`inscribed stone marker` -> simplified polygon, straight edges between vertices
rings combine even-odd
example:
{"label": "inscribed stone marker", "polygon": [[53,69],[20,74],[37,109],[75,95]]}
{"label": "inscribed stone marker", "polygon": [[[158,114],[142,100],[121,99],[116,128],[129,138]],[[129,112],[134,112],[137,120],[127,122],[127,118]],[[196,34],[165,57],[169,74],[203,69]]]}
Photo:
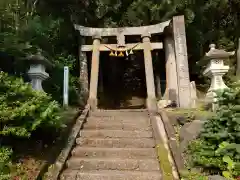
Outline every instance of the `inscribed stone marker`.
{"label": "inscribed stone marker", "polygon": [[175,16],[177,17],[173,17],[173,33],[175,46],[176,60],[178,77],[179,95],[179,103],[180,107],[185,108],[189,108],[191,104],[190,85],[189,75],[188,62],[187,52],[186,41],[185,27],[184,16]]}

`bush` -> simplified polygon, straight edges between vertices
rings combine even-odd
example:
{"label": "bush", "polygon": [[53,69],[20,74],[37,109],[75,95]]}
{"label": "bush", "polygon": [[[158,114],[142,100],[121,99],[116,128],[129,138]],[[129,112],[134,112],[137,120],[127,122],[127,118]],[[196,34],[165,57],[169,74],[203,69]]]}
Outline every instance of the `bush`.
{"label": "bush", "polygon": [[0,72],[0,114],[1,114],[0,118],[1,124],[0,131],[0,135],[6,136],[10,135],[24,137],[29,137],[32,131],[35,131],[38,127],[43,126],[54,126],[58,127],[60,124],[60,118],[58,115],[60,107],[56,101],[52,101],[50,96],[43,92],[33,90],[29,84],[24,83],[22,79],[9,76],[5,72]]}
{"label": "bush", "polygon": [[236,83],[231,88],[217,93],[218,100],[217,105],[216,115],[209,119],[204,125],[204,130],[201,132],[200,137],[197,141],[192,142],[189,148],[191,154],[192,154],[191,158],[193,165],[202,167],[207,170],[211,173],[216,173],[223,172],[223,176],[234,177],[240,176],[240,104],[240,84]]}
{"label": "bush", "polygon": [[59,106],[57,102],[52,100],[51,96],[50,96],[43,92],[33,90],[30,84],[24,83],[22,79],[10,76],[6,73],[0,71],[0,147],[0,179],[9,179],[8,174],[11,157],[12,152],[11,147],[7,148],[2,146],[2,141],[4,137],[17,137],[26,138],[30,137],[33,132],[40,128],[43,129],[49,127],[59,128],[61,126],[60,117],[58,114],[60,110]]}
{"label": "bush", "polygon": [[9,172],[9,166],[11,162],[10,159],[11,161],[12,150],[9,148],[1,147],[0,150],[0,178],[1,180],[5,180],[6,178],[6,180],[10,179]]}

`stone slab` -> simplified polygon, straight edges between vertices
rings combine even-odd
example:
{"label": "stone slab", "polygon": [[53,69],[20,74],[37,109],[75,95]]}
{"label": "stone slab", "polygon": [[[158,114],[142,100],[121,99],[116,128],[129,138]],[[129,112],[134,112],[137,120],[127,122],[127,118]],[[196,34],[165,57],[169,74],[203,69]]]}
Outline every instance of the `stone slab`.
{"label": "stone slab", "polygon": [[138,171],[115,171],[117,170],[111,171],[106,170],[96,171],[84,171],[80,172],[76,170],[69,170],[62,173],[61,180],[162,180],[161,172],[157,171],[140,172]]}
{"label": "stone slab", "polygon": [[149,138],[153,137],[152,131],[134,131],[116,130],[83,130],[81,131],[80,132],[80,136],[83,137],[94,138],[92,137],[99,138],[123,138],[127,137],[130,138]]}
{"label": "stone slab", "polygon": [[86,147],[82,147],[78,146],[72,150],[72,155],[75,157],[85,157],[104,158],[120,158],[137,159],[141,159],[145,158],[149,159],[152,158],[156,159],[157,157],[155,148],[98,148]]}
{"label": "stone slab", "polygon": [[103,121],[105,121],[105,123],[119,122],[120,123],[130,123],[134,124],[145,123],[150,124],[150,119],[147,117],[141,117],[135,116],[137,117],[131,116],[133,117],[127,116],[128,117],[121,116],[123,117],[91,117],[87,119],[87,122],[92,123],[97,123]]}
{"label": "stone slab", "polygon": [[80,158],[72,157],[74,158],[70,158],[67,162],[67,167],[71,169],[91,170],[122,170],[141,171],[155,171],[160,170],[159,165],[159,163],[157,159],[139,159],[141,160],[135,159],[124,159],[118,158],[120,159],[106,158]]}
{"label": "stone slab", "polygon": [[191,104],[190,80],[189,73],[188,59],[187,52],[186,36],[185,27],[185,23],[184,16],[175,16],[172,21],[173,29],[174,42],[175,46],[176,60],[177,69],[178,83],[179,106],[182,108],[190,108]]}
{"label": "stone slab", "polygon": [[113,122],[97,121],[99,122],[86,122],[88,123],[84,124],[84,128],[85,130],[94,129],[99,130],[103,129],[114,130],[136,130],[147,131],[152,130],[152,128],[149,124],[145,123],[136,123],[134,124],[130,122],[129,123]]}
{"label": "stone slab", "polygon": [[140,139],[132,138],[104,138],[78,138],[76,141],[76,143],[82,147],[99,147],[118,148],[150,148],[155,147],[155,141],[151,138],[138,138]]}
{"label": "stone slab", "polygon": [[94,117],[96,116],[101,117],[110,117],[115,118],[120,116],[121,117],[148,117],[148,113],[145,111],[140,112],[128,111],[125,112],[119,111],[120,112],[116,111],[102,111],[101,110],[97,111],[91,112],[91,116]]}

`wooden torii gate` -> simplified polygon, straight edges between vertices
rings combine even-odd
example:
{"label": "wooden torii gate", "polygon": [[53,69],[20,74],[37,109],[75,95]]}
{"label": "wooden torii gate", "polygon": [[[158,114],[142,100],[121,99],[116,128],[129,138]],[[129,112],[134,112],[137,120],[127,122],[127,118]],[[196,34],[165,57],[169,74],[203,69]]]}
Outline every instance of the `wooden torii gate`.
{"label": "wooden torii gate", "polygon": [[[93,38],[93,45],[81,45],[79,49],[82,62],[80,77],[80,81],[85,92],[89,93],[88,102],[93,110],[97,108],[97,96],[98,86],[100,51],[114,51],[115,53],[119,52],[122,57],[124,52],[127,56],[133,50],[143,50],[144,56],[145,71],[147,91],[147,97],[146,101],[147,107],[150,111],[157,111],[157,104],[156,100],[154,78],[151,51],[155,49],[165,49],[166,73],[166,90],[164,98],[175,102],[179,107],[186,108],[190,107],[191,103],[190,84],[187,53],[186,40],[184,16],[175,16],[172,20],[161,23],[155,25],[136,27],[106,28],[94,28],[75,25],[75,29],[78,30],[81,36],[89,37],[89,36]],[[90,84],[90,88],[88,92],[89,85],[87,74],[81,72],[86,71],[87,65],[86,52],[90,51],[93,52],[92,54]],[[143,41],[136,44],[125,44],[125,37],[130,35],[140,35]],[[117,44],[101,44],[102,37],[109,37],[115,36],[117,39]],[[151,36],[156,34],[164,34],[164,42],[151,42]],[[114,55],[113,52],[110,54]]]}

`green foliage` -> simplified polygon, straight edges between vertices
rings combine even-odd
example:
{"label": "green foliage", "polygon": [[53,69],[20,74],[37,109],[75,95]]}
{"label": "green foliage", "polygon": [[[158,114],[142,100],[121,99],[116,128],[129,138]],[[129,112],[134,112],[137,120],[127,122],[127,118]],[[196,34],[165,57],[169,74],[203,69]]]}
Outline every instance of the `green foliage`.
{"label": "green foliage", "polygon": [[[59,114],[60,107],[56,101],[52,101],[51,96],[47,95],[46,93],[33,90],[29,84],[24,83],[22,79],[11,76],[4,72],[0,72],[0,124],[1,122],[0,131],[0,144],[3,137],[19,137],[23,138],[30,137],[32,132],[36,131],[39,127],[43,129],[48,127],[59,128],[61,125]],[[11,156],[12,152],[11,148],[6,148],[1,144],[0,153],[0,179],[9,179],[9,174],[11,162]]]}
{"label": "green foliage", "polygon": [[29,137],[32,131],[35,131],[38,127],[43,126],[54,126],[59,127],[60,123],[58,114],[59,110],[59,106],[56,101],[52,101],[50,96],[43,92],[35,91],[32,89],[30,85],[24,83],[22,79],[17,78],[9,76],[6,73],[0,72],[0,112],[1,116],[0,119],[1,123],[0,134],[5,136],[10,135],[25,137],[25,136]]}
{"label": "green foliage", "polygon": [[224,155],[223,160],[227,165],[227,171],[224,171],[222,172],[223,176],[230,180],[234,180],[233,173],[234,175],[234,169],[236,164],[229,156],[225,156]]}
{"label": "green foliage", "polygon": [[0,147],[0,179],[2,180],[6,180],[10,179],[9,170],[10,172],[9,165],[11,164],[11,160],[12,150],[9,148],[4,147]]}
{"label": "green foliage", "polygon": [[[4,71],[19,76],[26,76],[27,68],[22,60],[26,58],[29,54],[35,54],[38,50],[42,51],[44,56],[54,65],[52,69],[49,70],[50,78],[44,86],[46,92],[52,94],[54,99],[60,102],[62,101],[63,73],[63,66],[70,66],[70,104],[78,104],[79,99],[78,94],[78,89],[77,76],[79,75],[78,68],[76,61],[77,51],[77,39],[73,30],[73,24],[69,20],[65,21],[62,17],[55,17],[49,14],[45,15],[46,14],[40,15],[37,11],[39,6],[41,10],[41,4],[39,1],[11,0],[2,0],[0,3],[0,37],[1,41],[0,46],[0,53],[2,52],[14,58],[14,63],[10,64],[9,58],[0,63],[0,68]],[[11,65],[11,71],[7,71]]]}
{"label": "green foliage", "polygon": [[204,130],[201,132],[200,139],[191,143],[189,151],[192,153],[191,159],[193,165],[202,167],[206,170],[210,171],[211,173],[223,171],[224,176],[228,176],[235,177],[240,175],[240,143],[239,139],[240,135],[240,108],[239,104],[240,100],[240,87],[238,82],[229,89],[225,89],[224,91],[218,92],[218,107],[216,111],[216,115],[209,119],[204,125]]}
{"label": "green foliage", "polygon": [[68,66],[70,71],[69,78],[69,103],[73,105],[78,105],[81,98],[79,94],[79,86],[78,77],[77,77],[73,75],[74,69],[74,64],[76,64],[76,59],[74,56],[70,55],[66,55],[66,53],[63,53],[55,55],[55,58],[53,62],[54,68],[52,72],[51,78],[45,81],[43,85],[45,90],[49,93],[52,94],[52,97],[57,100],[61,103],[63,99],[63,72],[64,66]]}
{"label": "green foliage", "polygon": [[181,180],[208,180],[208,177],[204,175],[199,173],[200,172],[190,171],[184,171],[180,172],[181,176]]}

